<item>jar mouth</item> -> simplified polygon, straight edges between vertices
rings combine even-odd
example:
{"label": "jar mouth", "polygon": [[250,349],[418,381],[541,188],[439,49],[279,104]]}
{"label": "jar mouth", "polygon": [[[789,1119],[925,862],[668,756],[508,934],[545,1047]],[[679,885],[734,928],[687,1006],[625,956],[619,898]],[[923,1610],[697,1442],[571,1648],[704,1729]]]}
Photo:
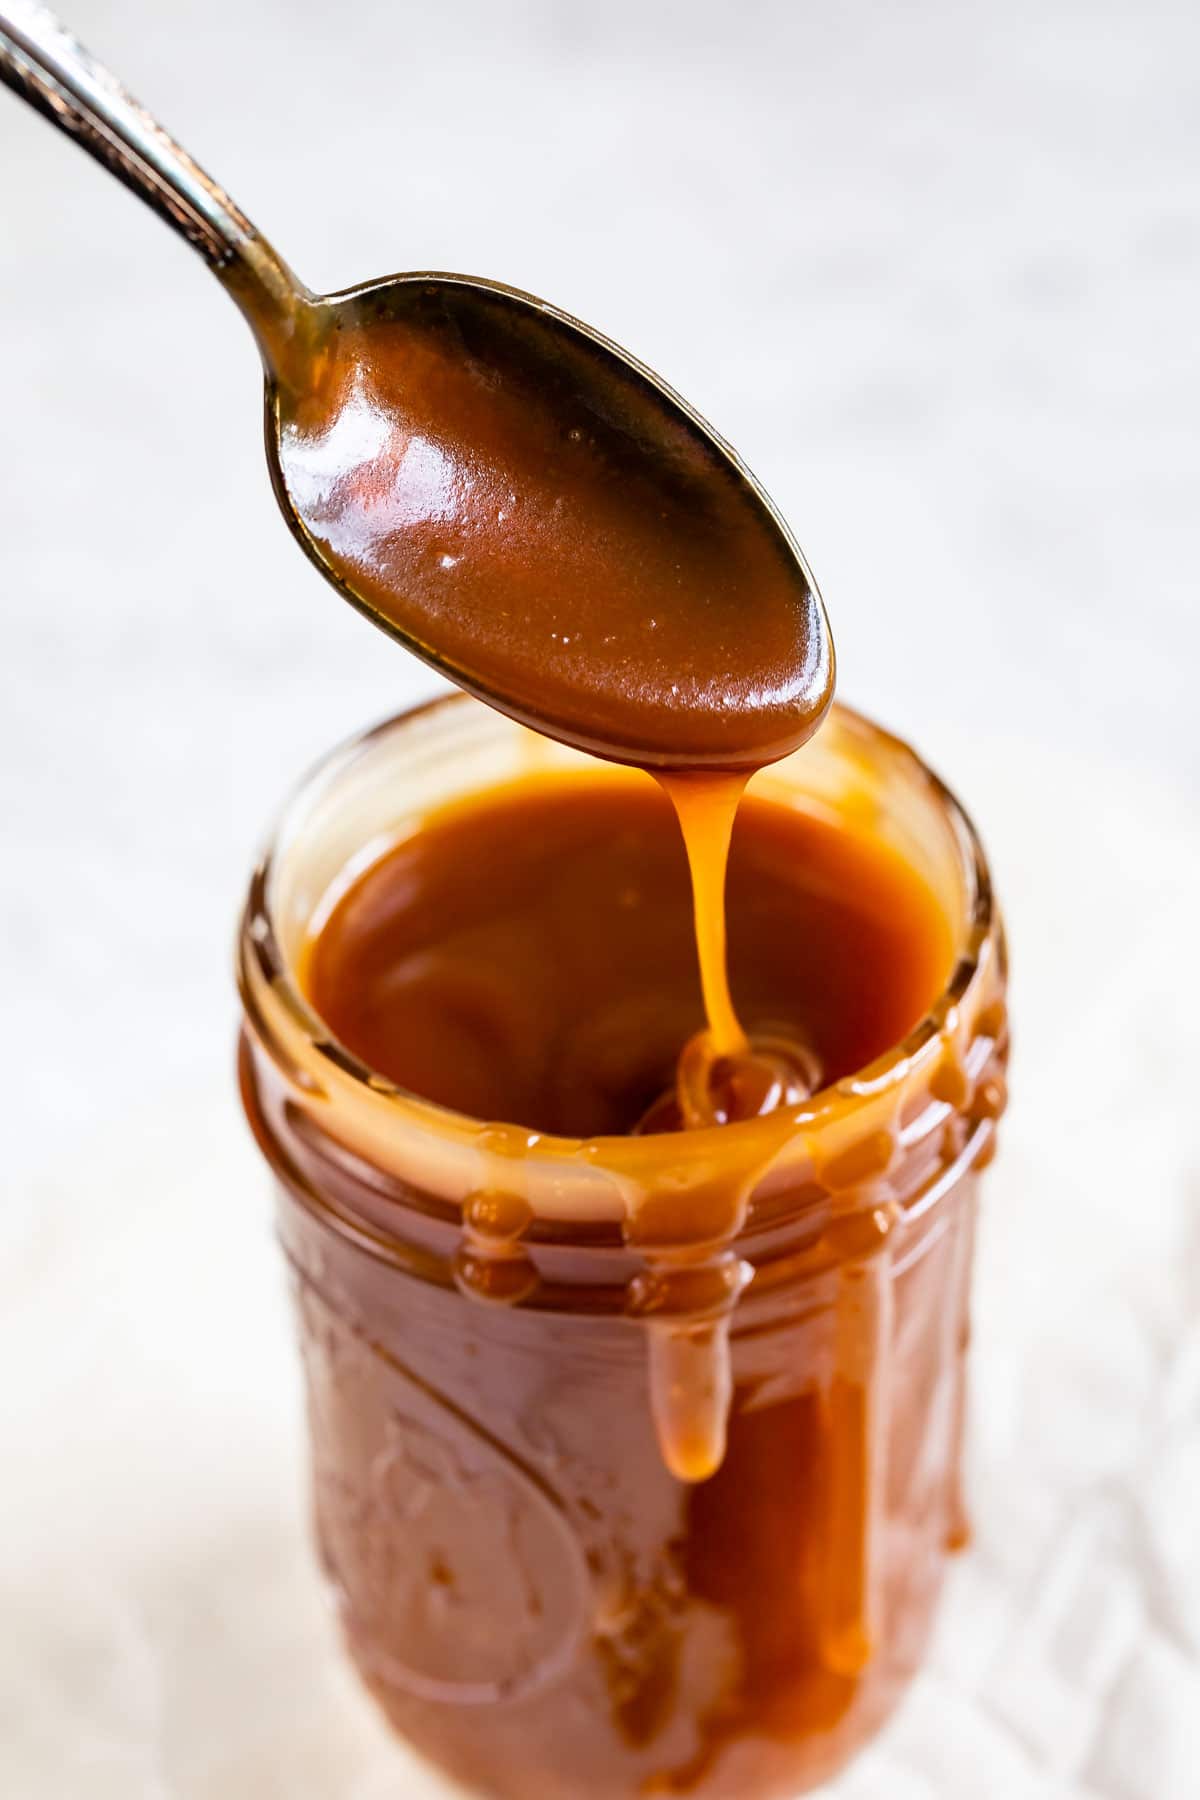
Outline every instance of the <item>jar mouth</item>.
{"label": "jar mouth", "polygon": [[[1003,965],[1003,945],[986,857],[972,821],[947,786],[906,743],[839,702],[832,707],[822,731],[837,729],[860,744],[864,756],[897,764],[905,781],[919,788],[948,831],[962,901],[954,928],[957,958],[941,994],[903,1038],[866,1065],[796,1104],[759,1118],[678,1132],[579,1139],[532,1131],[463,1114],[406,1089],[378,1073],[337,1040],[303,993],[275,913],[280,857],[296,837],[317,796],[332,789],[391,735],[485,709],[465,694],[450,693],[415,707],[350,738],[322,759],[298,785],[277,820],[252,878],[241,927],[238,963],[239,984],[248,1016],[272,1050],[286,1037],[289,1064],[301,1063],[302,1087],[357,1095],[375,1111],[385,1129],[387,1118],[451,1140],[504,1129],[523,1140],[520,1153],[574,1165],[591,1162],[603,1166],[630,1155],[635,1142],[640,1171],[666,1160],[678,1166],[684,1140],[688,1159],[702,1159],[718,1142],[727,1156],[737,1144],[751,1150],[755,1137],[777,1139],[783,1127],[805,1136],[816,1134],[866,1101],[880,1101],[909,1080],[916,1068],[936,1059],[948,1029],[953,1031],[988,961]],[[395,836],[362,844],[351,862],[366,868]],[[768,768],[759,779],[766,791],[773,770],[787,767],[791,759]],[[311,917],[323,896],[313,895]],[[411,822],[418,825],[422,808],[416,808]]]}

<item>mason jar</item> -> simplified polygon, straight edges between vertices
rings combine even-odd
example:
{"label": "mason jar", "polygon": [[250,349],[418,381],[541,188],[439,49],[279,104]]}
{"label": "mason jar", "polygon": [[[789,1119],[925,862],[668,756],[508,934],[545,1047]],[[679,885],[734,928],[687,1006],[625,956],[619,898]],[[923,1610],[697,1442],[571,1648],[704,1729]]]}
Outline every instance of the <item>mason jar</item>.
{"label": "mason jar", "polygon": [[[702,1183],[711,1131],[575,1141],[470,1119],[400,1090],[341,1047],[305,999],[297,972],[302,950],[331,891],[443,805],[524,774],[595,766],[459,694],[384,724],[333,753],[292,799],[252,880],[240,933],[241,1089],[253,1132],[277,1179],[279,1232],[293,1282],[306,1380],[317,1545],[353,1663],[396,1730],[431,1763],[471,1791],[508,1800],[611,1800],[650,1793],[743,1800],[792,1795],[831,1776],[884,1721],[920,1662],[948,1554],[966,1541],[961,1470],[969,1293],[978,1173],[992,1157],[1007,1054],[1004,939],[983,854],[971,825],[945,787],[902,742],[839,706],[807,747],[756,777],[755,791],[871,831],[922,875],[953,932],[954,971],[931,1012],[881,1058],[791,1110],[784,1149],[751,1194],[740,1231],[703,1280],[664,1314],[644,1306],[648,1256],[627,1228],[631,1158],[643,1193]],[[673,1371],[709,1362],[726,1445],[717,1473],[696,1483],[673,1473],[658,1427]],[[726,1136],[761,1129],[755,1121],[713,1128]],[[729,1257],[743,1274],[721,1286]]]}

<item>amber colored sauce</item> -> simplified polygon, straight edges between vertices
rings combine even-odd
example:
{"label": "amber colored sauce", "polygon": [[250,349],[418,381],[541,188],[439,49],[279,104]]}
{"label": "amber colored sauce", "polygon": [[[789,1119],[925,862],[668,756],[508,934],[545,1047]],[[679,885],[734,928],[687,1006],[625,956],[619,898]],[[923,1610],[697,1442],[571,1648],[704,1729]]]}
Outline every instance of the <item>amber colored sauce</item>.
{"label": "amber colored sauce", "polygon": [[[799,1134],[786,1095],[789,1058],[811,1086],[850,1076],[898,1043],[944,992],[956,949],[942,904],[872,822],[749,791],[732,820],[726,900],[729,1016],[754,1049],[706,1053],[716,1112],[770,1115],[673,1141],[686,1119],[687,1046],[706,1030],[687,857],[669,797],[644,773],[600,767],[528,774],[425,815],[320,902],[298,968],[304,993],[341,1045],[392,1083],[490,1125],[470,1128],[483,1178],[458,1207],[398,1164],[393,1174],[341,1148],[323,1096],[310,1118],[252,1043],[244,1073],[250,1114],[295,1200],[284,1208],[284,1236],[301,1291],[316,1457],[318,1534],[356,1662],[390,1719],[418,1748],[475,1790],[515,1800],[601,1800],[669,1793],[727,1800],[782,1800],[832,1773],[888,1713],[921,1656],[947,1546],[962,1526],[956,1486],[973,1195],[962,1148],[996,1088],[996,1065],[973,1068],[973,1107],[907,1142],[897,1113],[885,1181],[857,1138],[837,1142],[844,1169],[816,1154],[775,1172],[773,1158]],[[542,1230],[520,1185],[538,1133],[571,1141],[541,1146],[570,1190],[575,1172],[649,1173],[629,1214]],[[903,1208],[948,1181],[964,1190],[954,1201]],[[671,1172],[700,1164],[708,1185],[676,1188]],[[979,1027],[1001,1046],[1002,1007]]]}
{"label": "amber colored sauce", "polygon": [[275,478],[310,554],[353,601],[465,687],[534,728],[607,758],[646,767],[753,769],[783,756],[810,736],[831,699],[835,663],[821,602],[788,534],[762,495],[685,411],[613,350],[520,296],[499,297],[444,277],[413,278],[340,300],[297,385],[273,388]]}
{"label": "amber colored sauce", "polygon": [[[308,552],[351,600],[466,688],[545,735],[659,775],[675,807],[688,852],[705,1020],[673,1044],[675,1104],[661,1094],[641,1129],[721,1123],[777,1109],[810,1093],[814,1070],[805,1047],[775,1033],[768,1051],[748,1037],[730,999],[725,966],[724,886],[728,840],[745,780],[811,737],[833,696],[834,656],[822,604],[796,546],[765,496],[687,409],[611,346],[526,298],[429,275],[346,295],[316,313],[313,339],[296,373],[269,386],[275,485]],[[712,1472],[724,1451],[722,1346],[677,1338],[653,1350],[658,1423],[672,1467],[691,1480]],[[437,1057],[479,1064],[483,1053],[460,1023],[466,999],[430,1026],[445,1039]],[[729,1183],[723,1235],[735,1232],[748,1191],[745,1178]],[[530,998],[546,983],[530,957],[521,971]],[[643,1004],[656,1010],[656,971],[648,970]],[[632,1026],[616,1055],[639,1055]],[[697,1248],[712,1232],[697,1218]]]}
{"label": "amber colored sauce", "polygon": [[[323,1250],[308,1273],[315,1430],[333,1461],[318,1489],[318,1531],[360,1665],[397,1726],[463,1777],[518,1800],[694,1790],[744,1800],[827,1774],[887,1707],[927,1622],[941,1549],[962,1523],[941,1470],[957,1459],[968,1238],[963,1214],[901,1293],[883,1248],[901,1213],[880,1175],[910,1153],[899,1112],[812,1162],[820,1229],[784,1263],[823,1259],[819,1300],[771,1319],[779,1298],[750,1254],[765,1194],[804,1135],[798,1107],[899,1043],[941,994],[953,959],[949,922],[919,876],[869,830],[744,792],[748,779],[810,738],[831,700],[835,661],[820,599],[785,528],[754,484],[650,378],[580,330],[549,329],[546,310],[431,276],[340,297],[319,331],[302,378],[271,386],[276,483],[308,552],[347,596],[465,688],[539,732],[630,769],[527,777],[431,815],[321,904],[299,965],[306,994],[339,1043],[382,1078],[483,1123],[474,1132],[478,1177],[448,1227],[457,1241],[440,1291],[500,1306],[532,1353],[508,1363],[481,1325],[438,1347],[419,1325],[430,1294],[405,1301],[405,1330],[369,1257],[332,1307],[321,1297]],[[530,1451],[588,1551],[589,1650],[491,1719],[451,1703],[465,1659],[548,1633],[569,1592],[559,1577],[473,1632],[454,1575],[482,1544],[479,1594],[526,1565],[492,1537],[508,1515],[469,1506],[477,1444],[443,1492],[451,1519],[426,1517],[440,1465],[408,1407],[441,1404],[441,1379],[410,1379],[404,1357],[434,1353],[460,1367],[457,1423],[513,1464]],[[549,1149],[573,1171],[609,1163],[617,1215],[573,1220],[617,1259],[621,1347],[637,1321],[645,1363],[608,1365],[570,1420],[575,1466],[524,1383],[569,1359],[522,1168],[541,1134],[578,1141]],[[345,1335],[365,1332],[396,1378],[396,1409],[379,1416],[380,1376],[356,1373]],[[934,1097],[954,1109],[969,1086],[948,1019]],[[907,1458],[903,1514],[921,1554],[897,1558],[883,1522]],[[940,1412],[917,1381],[931,1330],[947,1369]],[[936,1154],[952,1169],[969,1127],[950,1120]],[[942,1284],[951,1312],[908,1297],[921,1279]],[[316,1192],[350,1179],[335,1160],[318,1171]],[[894,1364],[910,1384],[886,1405],[883,1381]],[[408,1552],[437,1523],[428,1569]],[[1002,1084],[982,1082],[977,1106],[1002,1106]],[[571,1204],[572,1184],[556,1173],[553,1205]],[[779,1325],[786,1353],[761,1338],[764,1320]],[[698,1133],[677,1155],[667,1133]],[[550,1557],[545,1518],[533,1541]]]}
{"label": "amber colored sauce", "polygon": [[706,1058],[711,1059],[744,1057],[750,1046],[735,1011],[727,972],[725,894],[729,850],[733,826],[746,786],[746,776],[736,773],[711,775],[663,774],[658,778],[674,809],[681,829],[691,877],[695,939],[706,1022]]}
{"label": "amber colored sauce", "polygon": [[[375,1070],[411,1091],[477,1118],[578,1137],[635,1132],[650,1110],[673,1098],[680,1050],[705,1024],[685,852],[668,802],[649,779],[613,774],[538,776],[494,789],[432,815],[353,881],[332,906],[307,947],[302,979],[313,1005],[343,1044]],[[737,1015],[725,986],[720,873],[724,833],[712,834],[711,911],[699,937],[707,953],[710,1017],[722,1057],[742,1049],[740,1015],[751,1037],[799,1044],[821,1085],[850,1073],[902,1038],[935,997],[948,972],[950,940],[944,916],[917,874],[876,839],[750,793],[733,819],[734,793],[722,801],[733,834],[728,887],[729,965]]]}

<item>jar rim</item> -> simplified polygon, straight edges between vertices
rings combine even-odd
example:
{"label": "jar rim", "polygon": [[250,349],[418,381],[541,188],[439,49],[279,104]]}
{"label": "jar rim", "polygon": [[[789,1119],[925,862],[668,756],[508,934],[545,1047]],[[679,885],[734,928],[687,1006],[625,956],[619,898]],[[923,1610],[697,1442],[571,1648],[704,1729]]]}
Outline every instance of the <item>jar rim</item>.
{"label": "jar rim", "polygon": [[[867,1064],[792,1107],[760,1118],[687,1132],[688,1158],[701,1157],[719,1141],[728,1155],[737,1143],[752,1151],[755,1135],[777,1138],[783,1126],[803,1137],[818,1135],[836,1118],[900,1089],[915,1068],[936,1058],[938,1041],[957,1018],[988,957],[1003,959],[1003,944],[986,855],[970,817],[947,785],[906,742],[846,705],[835,703],[829,715],[884,755],[898,759],[928,792],[949,828],[963,888],[963,919],[954,923],[962,935],[958,956],[940,995],[904,1037]],[[253,874],[243,915],[238,954],[239,985],[249,1016],[255,1020],[268,996],[272,1012],[341,1092],[349,1087],[371,1105],[447,1139],[520,1128],[475,1118],[427,1099],[382,1076],[338,1041],[305,996],[281,943],[272,906],[272,884],[277,861],[295,815],[323,788],[331,785],[378,740],[436,714],[479,703],[456,691],[416,705],[344,740],[306,772],[277,816]],[[608,1165],[627,1156],[636,1142],[639,1165],[645,1170],[666,1158],[680,1162],[679,1133],[578,1138],[528,1131],[521,1153],[562,1163]]]}

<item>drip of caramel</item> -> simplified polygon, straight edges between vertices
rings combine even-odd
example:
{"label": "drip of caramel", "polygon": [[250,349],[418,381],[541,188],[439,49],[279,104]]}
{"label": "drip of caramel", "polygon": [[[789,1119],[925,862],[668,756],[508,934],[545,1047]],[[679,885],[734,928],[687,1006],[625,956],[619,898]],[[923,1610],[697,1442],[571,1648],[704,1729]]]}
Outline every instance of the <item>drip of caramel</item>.
{"label": "drip of caramel", "polygon": [[729,987],[726,952],[725,886],[730,840],[737,811],[746,786],[746,776],[737,773],[710,775],[684,774],[659,776],[677,815],[688,859],[692,889],[695,938],[707,1025],[707,1043],[712,1058],[733,1058],[747,1053],[747,1038],[737,1018]]}
{"label": "drip of caramel", "polygon": [[[461,1113],[532,1132],[586,1139],[644,1131],[655,1108],[655,1130],[679,1130],[679,1063],[690,1086],[698,1086],[682,1047],[700,1039],[702,1066],[717,1077],[713,1121],[763,1110],[797,1093],[847,1076],[901,1039],[934,999],[948,972],[951,939],[943,913],[919,876],[873,835],[749,793],[742,802],[732,834],[727,891],[729,971],[750,1045],[762,1047],[751,1069],[735,1052],[711,1056],[697,971],[688,862],[666,798],[641,775],[598,767],[593,774],[538,774],[476,795],[426,816],[324,907],[302,958],[301,980],[312,1004],[340,1042],[383,1078]],[[702,1153],[714,1162],[714,1188],[737,1168],[744,1140],[709,1132]],[[676,1234],[707,1242],[712,1221],[698,1210],[690,1222],[666,1196]],[[723,1083],[747,1083],[749,1100],[722,1099]]]}
{"label": "drip of caramel", "polygon": [[[614,770],[608,777],[530,779],[434,815],[345,892],[309,949],[305,978],[314,1004],[342,1042],[383,1076],[470,1115],[572,1137],[701,1129],[778,1114],[784,1138],[789,1109],[898,1041],[932,999],[946,970],[945,922],[916,877],[877,843],[750,796],[742,774],[660,774],[659,788]],[[625,1236],[646,1260],[647,1281],[633,1305],[647,1325],[651,1405],[666,1464],[684,1482],[707,1480],[723,1460],[729,1399],[728,1328],[745,1278],[733,1249],[754,1186],[779,1146],[774,1135],[749,1154],[739,1136],[704,1150],[713,1167],[687,1197],[630,1189]],[[479,1296],[519,1298],[528,1288],[513,1245],[487,1245],[468,1216],[458,1280]],[[729,939],[743,1017],[734,1008],[726,967],[726,870],[732,844]],[[502,1193],[519,1183],[519,1132],[507,1162],[486,1177]]]}

